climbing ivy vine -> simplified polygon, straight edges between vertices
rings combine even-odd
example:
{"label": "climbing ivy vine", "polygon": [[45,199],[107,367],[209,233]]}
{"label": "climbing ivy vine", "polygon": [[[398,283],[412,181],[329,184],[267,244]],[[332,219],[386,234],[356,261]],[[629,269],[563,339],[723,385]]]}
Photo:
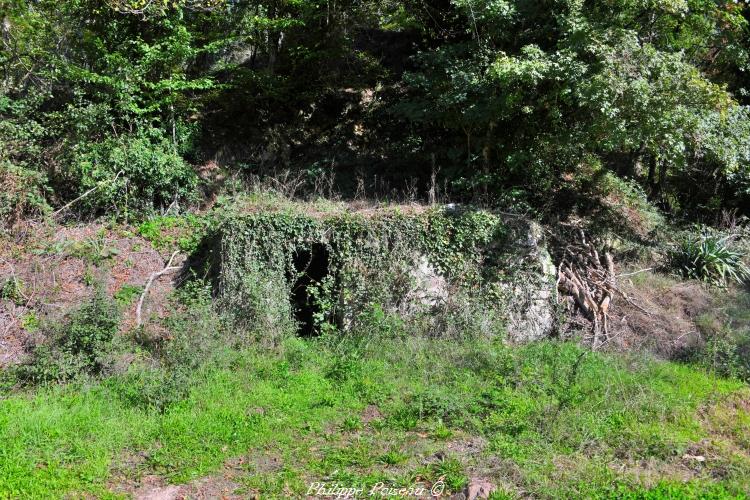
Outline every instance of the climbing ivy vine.
{"label": "climbing ivy vine", "polygon": [[[447,312],[448,304],[420,304],[411,295],[419,283],[413,271],[426,263],[431,272],[440,277],[453,294],[460,294],[462,299],[485,311],[497,307],[492,280],[502,275],[496,271],[502,264],[504,244],[512,232],[500,216],[488,212],[468,209],[435,209],[413,212],[397,209],[387,209],[365,214],[344,212],[313,216],[295,211],[227,214],[219,225],[214,236],[219,242],[220,273],[217,286],[220,305],[236,322],[253,328],[258,335],[273,339],[295,327],[294,310],[289,297],[303,285],[305,305],[312,309],[315,331],[347,330],[357,326],[360,313],[378,308],[412,318],[437,317]],[[307,267],[314,258],[325,263],[326,268],[317,279],[305,278],[312,274]],[[462,308],[472,308],[465,301]]]}

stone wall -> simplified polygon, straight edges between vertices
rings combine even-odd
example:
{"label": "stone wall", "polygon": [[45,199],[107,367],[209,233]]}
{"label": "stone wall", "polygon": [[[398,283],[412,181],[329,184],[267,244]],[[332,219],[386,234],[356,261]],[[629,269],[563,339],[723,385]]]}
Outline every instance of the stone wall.
{"label": "stone wall", "polygon": [[351,330],[362,326],[361,318],[375,309],[399,317],[430,335],[458,335],[467,330],[493,336],[505,331],[511,341],[529,341],[550,335],[554,329],[554,307],[555,269],[545,248],[541,227],[521,217],[504,216],[478,210],[451,207],[407,210],[398,207],[364,212],[341,212],[308,214],[292,211],[237,214],[227,217],[216,233],[220,249],[218,289],[220,305],[239,323],[260,332],[297,327],[302,335],[316,334],[326,329]]}

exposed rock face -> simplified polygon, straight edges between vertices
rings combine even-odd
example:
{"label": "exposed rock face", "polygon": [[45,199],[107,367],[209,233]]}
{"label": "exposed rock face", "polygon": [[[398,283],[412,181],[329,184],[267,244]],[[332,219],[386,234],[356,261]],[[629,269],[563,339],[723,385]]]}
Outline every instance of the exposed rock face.
{"label": "exposed rock face", "polygon": [[450,295],[450,285],[447,280],[430,262],[427,256],[423,255],[419,255],[410,274],[413,285],[407,294],[405,302],[408,304],[417,305],[424,307],[435,307],[446,302]]}
{"label": "exposed rock face", "polygon": [[514,275],[504,286],[507,292],[507,329],[509,337],[514,341],[521,342],[536,340],[549,336],[554,330],[555,326],[554,310],[556,269],[549,253],[544,245],[542,228],[537,223],[526,221],[516,221],[515,236],[507,246],[514,253],[519,264]]}
{"label": "exposed rock face", "polygon": [[[502,251],[508,254],[508,273],[498,277],[498,287],[503,290],[502,305],[505,328],[510,339],[515,342],[526,342],[540,339],[550,336],[555,328],[554,308],[556,268],[544,243],[542,228],[536,223],[520,219],[509,224],[512,228],[510,240],[502,243]],[[416,310],[436,309],[448,303],[457,288],[431,264],[427,255],[419,255],[410,274],[413,286],[406,297],[399,312],[407,314]]]}

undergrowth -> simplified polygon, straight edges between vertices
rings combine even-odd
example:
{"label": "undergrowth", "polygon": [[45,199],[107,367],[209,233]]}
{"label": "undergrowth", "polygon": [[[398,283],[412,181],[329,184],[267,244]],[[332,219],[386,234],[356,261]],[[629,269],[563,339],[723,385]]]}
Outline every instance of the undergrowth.
{"label": "undergrowth", "polygon": [[726,292],[720,301],[716,299],[716,305],[712,311],[696,318],[696,324],[705,342],[687,354],[688,360],[722,376],[734,377],[750,382],[750,294],[737,289],[733,289]]}
{"label": "undergrowth", "polygon": [[119,328],[119,312],[115,303],[99,288],[89,300],[60,323],[45,325],[46,338],[33,347],[30,360],[17,368],[17,375],[23,381],[35,382],[64,381],[83,375],[99,375],[111,362],[110,357],[114,351],[116,334]]}

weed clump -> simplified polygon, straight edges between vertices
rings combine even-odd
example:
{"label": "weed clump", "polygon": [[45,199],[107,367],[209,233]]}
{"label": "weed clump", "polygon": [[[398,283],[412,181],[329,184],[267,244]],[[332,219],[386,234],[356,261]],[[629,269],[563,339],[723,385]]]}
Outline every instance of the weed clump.
{"label": "weed clump", "polygon": [[82,375],[97,375],[103,372],[109,363],[114,349],[114,338],[119,328],[120,318],[116,304],[100,289],[83,305],[58,326],[46,328],[47,339],[34,347],[29,362],[18,367],[19,379],[31,382],[67,381]]}
{"label": "weed clump", "polygon": [[131,406],[139,408],[154,409],[161,412],[186,398],[192,388],[199,379],[196,374],[215,365],[215,361],[231,348],[239,346],[226,333],[220,316],[216,314],[212,306],[210,286],[199,280],[189,282],[175,294],[171,312],[151,331],[140,331],[137,340],[145,355],[132,364],[124,374],[112,378],[106,382],[117,394]]}
{"label": "weed clump", "polygon": [[48,193],[47,180],[44,175],[36,171],[13,164],[0,158],[0,231],[11,228],[14,224],[30,217],[42,215],[47,213],[51,210],[45,198]]}
{"label": "weed clump", "polygon": [[750,381],[750,295],[736,291],[732,291],[722,298],[723,308],[717,308],[696,318],[695,323],[701,335],[701,341],[683,352],[680,358],[684,361],[692,363],[721,376]]}
{"label": "weed clump", "polygon": [[732,236],[721,236],[703,231],[698,237],[685,239],[672,253],[671,258],[674,267],[685,277],[696,279],[718,286],[725,287],[728,281],[734,281],[741,284],[750,278],[750,270],[742,260],[742,253],[732,249],[729,243]]}

